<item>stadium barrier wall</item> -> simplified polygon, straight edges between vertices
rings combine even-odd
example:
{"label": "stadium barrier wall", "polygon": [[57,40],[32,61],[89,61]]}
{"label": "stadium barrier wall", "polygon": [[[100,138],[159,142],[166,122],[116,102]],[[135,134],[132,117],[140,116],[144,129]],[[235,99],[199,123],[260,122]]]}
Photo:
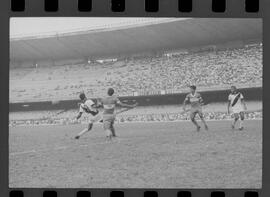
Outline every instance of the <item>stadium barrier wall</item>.
{"label": "stadium barrier wall", "polygon": [[[10,103],[9,108],[10,112],[25,111],[30,111],[53,110],[67,110],[74,109],[78,108],[78,104],[81,100],[64,100],[57,102],[52,101],[38,102]],[[133,96],[119,97],[122,102],[130,103],[135,101],[138,102],[139,106],[144,106],[167,105],[171,105],[182,104],[184,100],[187,93],[180,93],[176,94],[157,95],[137,96]],[[203,98],[205,104],[216,102],[227,102],[228,98],[229,90],[219,90],[217,91],[208,91],[200,92]],[[244,95],[246,101],[262,101],[262,87],[257,87],[255,88],[247,88],[239,89]]]}

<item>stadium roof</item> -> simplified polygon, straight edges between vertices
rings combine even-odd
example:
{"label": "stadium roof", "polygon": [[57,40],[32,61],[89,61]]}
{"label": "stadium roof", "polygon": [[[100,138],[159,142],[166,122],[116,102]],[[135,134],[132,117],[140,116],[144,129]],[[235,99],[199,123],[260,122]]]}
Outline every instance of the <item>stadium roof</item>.
{"label": "stadium roof", "polygon": [[79,59],[84,59],[102,57],[111,57],[144,52],[185,48],[197,46],[214,44],[236,40],[257,39],[262,39],[262,23],[261,19],[253,19],[203,18],[181,19],[172,18],[168,19],[151,21],[144,23],[137,23],[128,25],[104,27],[95,29],[56,34],[51,34],[40,36],[23,37],[10,39],[10,58],[12,62],[16,62],[52,60]]}

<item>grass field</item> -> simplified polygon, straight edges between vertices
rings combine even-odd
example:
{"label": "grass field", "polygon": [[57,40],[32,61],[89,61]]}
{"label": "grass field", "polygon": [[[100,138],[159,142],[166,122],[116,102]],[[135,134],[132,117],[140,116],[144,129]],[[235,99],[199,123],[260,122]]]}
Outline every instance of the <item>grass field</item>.
{"label": "grass field", "polygon": [[159,187],[167,188],[261,188],[262,168],[262,120],[246,120],[245,131],[231,130],[229,121],[215,121],[209,122],[209,131],[202,130],[198,134],[190,122],[131,123],[121,124],[116,124],[116,130],[119,137],[111,142],[105,142],[105,135],[101,125],[95,125],[92,131],[78,140],[73,139],[76,133],[83,129],[84,125],[52,126],[17,127],[10,128],[9,144],[10,148],[9,169],[9,179],[10,187],[63,187],[98,188],[102,187],[111,188],[131,187],[136,188],[155,188]]}

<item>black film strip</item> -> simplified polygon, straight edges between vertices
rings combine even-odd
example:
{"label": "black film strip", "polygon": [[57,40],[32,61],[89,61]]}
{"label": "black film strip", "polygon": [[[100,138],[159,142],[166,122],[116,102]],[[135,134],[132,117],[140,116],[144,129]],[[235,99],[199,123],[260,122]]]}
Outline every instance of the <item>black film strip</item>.
{"label": "black film strip", "polygon": [[[197,197],[201,196],[214,197],[265,197],[270,195],[269,173],[270,169],[266,164],[270,164],[269,160],[269,144],[263,144],[263,155],[264,159],[263,172],[263,185],[262,189],[247,188],[233,189],[184,189],[180,188],[164,189],[151,189],[141,188],[127,189],[123,188],[117,189],[111,189],[107,188],[103,189],[93,188],[86,189],[70,188],[65,189],[61,188],[9,188],[8,183],[8,129],[6,124],[8,117],[8,106],[5,104],[8,99],[8,87],[8,78],[9,66],[7,65],[8,59],[8,22],[11,17],[65,17],[69,16],[80,17],[137,17],[199,17],[250,18],[263,18],[264,38],[264,62],[270,63],[267,53],[270,49],[269,45],[270,25],[270,3],[266,0],[204,0],[110,0],[15,0],[4,0],[0,4],[1,22],[3,21],[3,30],[0,35],[2,46],[1,51],[5,50],[0,57],[3,63],[0,71],[6,75],[0,75],[1,81],[1,89],[5,90],[6,97],[1,99],[1,116],[3,113],[3,119],[1,120],[0,149],[0,161],[6,161],[1,163],[0,172],[0,196],[7,197],[72,197],[94,197],[98,196],[111,197],[161,197],[165,196],[180,197]],[[269,134],[264,132],[264,143],[270,139]],[[264,68],[265,76],[270,73],[269,68]],[[264,129],[270,128],[268,123],[264,123]],[[264,84],[269,84],[269,79],[264,79]],[[267,90],[264,90],[264,96],[268,98]],[[268,102],[264,106],[268,111]],[[269,112],[264,112],[266,117]]]}

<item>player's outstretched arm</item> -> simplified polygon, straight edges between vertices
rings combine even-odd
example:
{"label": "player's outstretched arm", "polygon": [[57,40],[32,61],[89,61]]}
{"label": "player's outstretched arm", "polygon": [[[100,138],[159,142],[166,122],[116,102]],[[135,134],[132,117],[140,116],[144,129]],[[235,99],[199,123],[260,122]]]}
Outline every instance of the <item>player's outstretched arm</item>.
{"label": "player's outstretched arm", "polygon": [[102,105],[102,99],[101,98],[97,98],[97,101],[94,105],[95,109],[96,108],[102,107],[103,103]]}
{"label": "player's outstretched arm", "polygon": [[137,103],[136,103],[132,105],[127,104],[123,103],[120,101],[119,101],[116,103],[122,107],[133,108],[137,106]]}

